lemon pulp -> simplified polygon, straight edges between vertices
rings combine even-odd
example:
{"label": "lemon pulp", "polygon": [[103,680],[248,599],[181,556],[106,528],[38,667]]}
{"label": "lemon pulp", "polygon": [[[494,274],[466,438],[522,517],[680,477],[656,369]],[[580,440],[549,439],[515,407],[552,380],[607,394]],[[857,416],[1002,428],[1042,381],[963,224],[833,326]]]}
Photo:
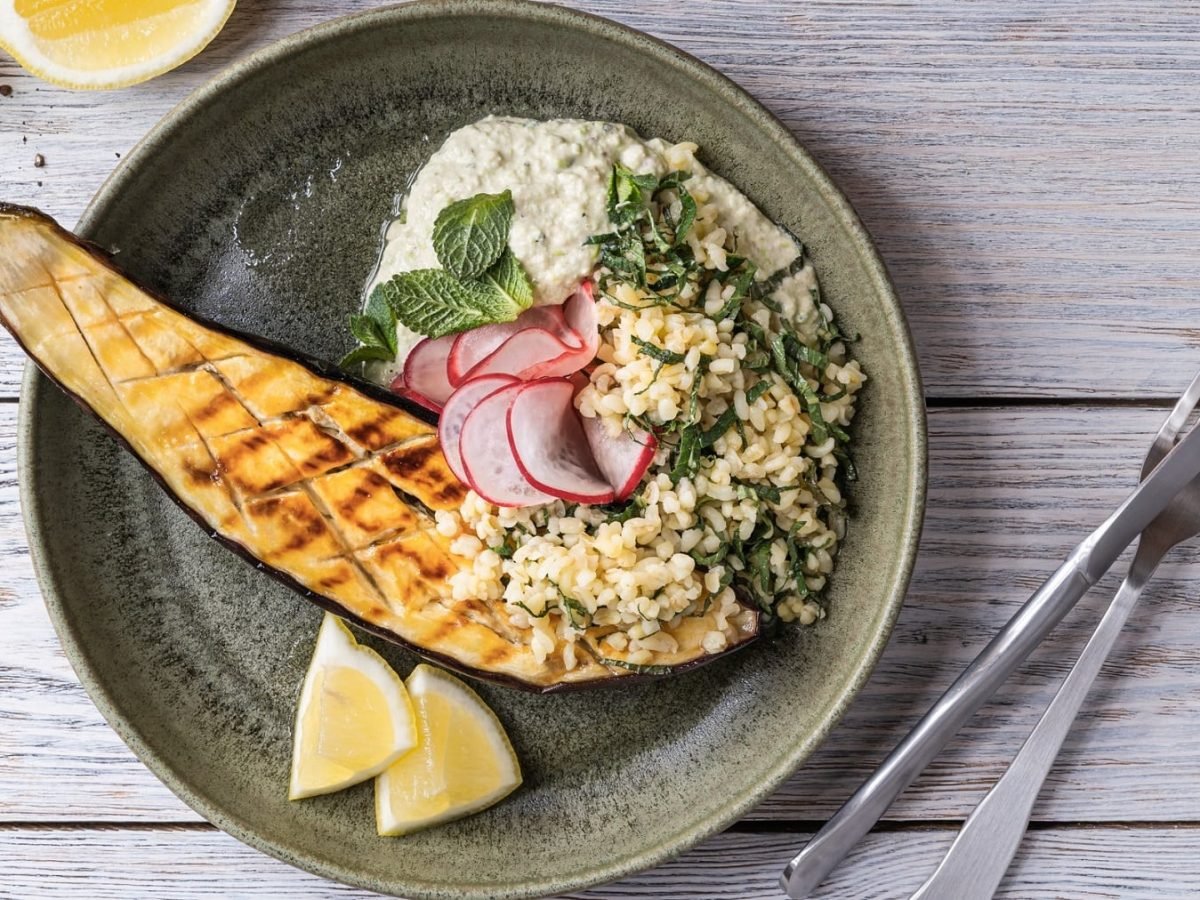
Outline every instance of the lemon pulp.
{"label": "lemon pulp", "polygon": [[376,780],[377,829],[381,835],[400,835],[476,812],[495,803],[513,791],[522,781],[516,756],[500,722],[477,694],[455,677],[426,665],[417,666],[406,683],[416,711],[418,739],[417,748],[387,768]]}
{"label": "lemon pulp", "polygon": [[332,791],[372,778],[417,744],[416,720],[404,684],[387,663],[370,649],[357,644],[348,628],[336,617],[326,613],[302,691],[296,723],[290,796],[292,800]]}
{"label": "lemon pulp", "polygon": [[198,52],[218,33],[232,11],[236,0],[0,0],[0,45],[11,52],[24,67],[40,77],[64,86],[83,88],[112,88],[140,82],[177,66]]}

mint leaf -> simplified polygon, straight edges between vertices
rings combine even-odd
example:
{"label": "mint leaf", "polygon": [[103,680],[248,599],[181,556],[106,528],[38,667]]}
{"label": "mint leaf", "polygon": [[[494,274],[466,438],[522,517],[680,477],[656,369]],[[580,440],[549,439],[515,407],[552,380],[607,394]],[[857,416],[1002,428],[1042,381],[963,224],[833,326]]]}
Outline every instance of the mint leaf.
{"label": "mint leaf", "polygon": [[444,269],[462,281],[480,277],[498,260],[505,248],[514,211],[511,191],[507,190],[501,194],[480,194],[452,203],[440,212],[435,221],[432,233],[432,243],[438,259]]}
{"label": "mint leaf", "polygon": [[471,329],[484,324],[512,321],[523,308],[489,283],[478,281],[460,281],[444,270],[425,269],[401,273],[376,288],[391,308],[399,322],[415,332],[434,338]]}
{"label": "mint leaf", "polygon": [[347,369],[367,361],[377,360],[390,361],[394,359],[394,353],[385,347],[362,345],[352,350],[343,357],[338,364],[340,368]]}
{"label": "mint leaf", "polygon": [[610,178],[607,201],[607,209],[610,220],[619,225],[627,225],[636,219],[657,187],[658,179],[652,174],[639,175],[619,163],[615,163]]}
{"label": "mint leaf", "polygon": [[374,291],[369,296],[364,311],[365,316],[374,322],[385,346],[395,355],[397,351],[396,320],[395,313],[382,295]]}
{"label": "mint leaf", "polygon": [[520,310],[528,309],[533,301],[533,285],[519,260],[513,254],[511,250],[506,248],[498,260],[478,281],[492,288]]}
{"label": "mint leaf", "polygon": [[387,342],[376,321],[365,315],[352,315],[348,318],[350,330],[355,339],[362,345],[387,349]]}

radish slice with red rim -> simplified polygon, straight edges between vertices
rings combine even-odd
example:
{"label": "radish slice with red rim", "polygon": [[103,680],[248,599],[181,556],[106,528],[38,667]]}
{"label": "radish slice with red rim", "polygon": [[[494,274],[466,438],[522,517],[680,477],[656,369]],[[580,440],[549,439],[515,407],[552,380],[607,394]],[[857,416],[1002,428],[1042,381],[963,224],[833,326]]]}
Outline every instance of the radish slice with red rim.
{"label": "radish slice with red rim", "polygon": [[613,489],[617,500],[627,499],[637,488],[654,458],[659,442],[653,433],[641,429],[631,432],[623,430],[615,436],[611,435],[606,422],[600,417],[582,417],[582,426],[598,468]]}
{"label": "radish slice with red rim", "polygon": [[460,435],[466,418],[484,398],[517,380],[512,376],[501,374],[493,374],[470,380],[460,385],[450,397],[443,408],[438,423],[438,438],[448,464],[457,477],[464,482],[469,482],[460,452]]}
{"label": "radish slice with red rim", "polygon": [[486,325],[463,332],[456,337],[448,358],[448,378],[456,386],[466,379],[470,370],[494,352],[512,335],[529,328],[540,328],[558,337],[567,347],[574,348],[581,346],[582,341],[567,323],[562,305],[532,307],[525,311],[512,322]]}
{"label": "radish slice with red rim", "polygon": [[487,374],[507,374],[522,378],[531,377],[528,373],[540,366],[579,353],[551,332],[541,328],[526,328],[512,334],[493,352],[469,371],[467,378],[471,379]]}
{"label": "radish slice with red rim", "polygon": [[507,415],[508,438],[518,467],[528,482],[541,491],[571,502],[601,504],[613,501],[614,492],[598,468],[574,405],[574,386],[567,378],[552,378],[503,389],[516,394]]}
{"label": "radish slice with red rim", "polygon": [[571,329],[579,338],[580,346],[557,357],[540,362],[521,373],[521,377],[528,379],[568,376],[592,363],[599,348],[600,340],[596,310],[591,291],[591,282],[586,282],[564,303],[564,316]]}
{"label": "radish slice with red rim", "polygon": [[590,355],[594,358],[600,344],[598,319],[594,297],[592,282],[586,280],[577,291],[565,301],[563,309],[565,321],[575,333],[579,336],[583,349],[590,349]]}
{"label": "radish slice with red rim", "polygon": [[553,501],[555,497],[538,489],[527,480],[518,466],[508,437],[506,419],[514,398],[528,386],[523,383],[515,383],[498,390],[483,398],[463,421],[459,441],[459,452],[468,484],[484,499],[498,506],[519,507],[543,504]]}
{"label": "radish slice with red rim", "polygon": [[456,336],[449,335],[436,339],[425,338],[417,342],[410,350],[405,360],[403,370],[403,390],[406,396],[438,413],[454,391],[447,374],[447,360]]}

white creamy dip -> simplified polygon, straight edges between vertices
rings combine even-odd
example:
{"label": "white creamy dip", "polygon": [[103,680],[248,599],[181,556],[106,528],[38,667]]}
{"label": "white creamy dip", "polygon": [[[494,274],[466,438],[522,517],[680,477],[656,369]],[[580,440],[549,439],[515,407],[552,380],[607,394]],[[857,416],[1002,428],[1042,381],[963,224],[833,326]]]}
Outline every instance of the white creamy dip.
{"label": "white creamy dip", "polygon": [[[400,216],[387,228],[381,259],[366,292],[400,272],[439,266],[430,238],[437,214],[452,202],[481,193],[512,192],[515,210],[508,243],[535,284],[535,304],[560,304],[596,266],[597,249],[584,243],[590,236],[611,230],[606,211],[607,188],[613,164],[618,161],[635,172],[662,175],[680,168],[692,172],[689,190],[703,190],[719,211],[719,217],[735,234],[737,251],[755,262],[760,280],[794,262],[799,250],[788,233],[773,223],[730,183],[706,170],[694,157],[695,144],[669,144],[659,139],[643,140],[632,129],[620,124],[574,120],[539,121],[519,118],[489,117],[453,132],[420,170],[402,204]],[[790,319],[811,315],[810,289],[817,284],[810,265],[784,281],[774,295]],[[399,351],[396,365],[378,367],[370,374],[382,381],[390,377],[419,336],[399,325]]]}

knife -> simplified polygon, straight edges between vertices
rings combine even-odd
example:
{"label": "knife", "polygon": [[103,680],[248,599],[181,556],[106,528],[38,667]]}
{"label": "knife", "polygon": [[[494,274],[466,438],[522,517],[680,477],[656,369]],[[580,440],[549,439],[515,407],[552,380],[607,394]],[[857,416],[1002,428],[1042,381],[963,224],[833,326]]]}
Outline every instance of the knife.
{"label": "knife", "polygon": [[1200,428],[1192,429],[1107,520],[1075,547],[1068,557],[981,652],[890,755],[785,868],[779,883],[791,900],[807,897],[836,867],[859,840],[867,834],[901,792],[917,777],[978,708],[988,699],[1112,565],[1123,551],[1184,487],[1200,474]]}

